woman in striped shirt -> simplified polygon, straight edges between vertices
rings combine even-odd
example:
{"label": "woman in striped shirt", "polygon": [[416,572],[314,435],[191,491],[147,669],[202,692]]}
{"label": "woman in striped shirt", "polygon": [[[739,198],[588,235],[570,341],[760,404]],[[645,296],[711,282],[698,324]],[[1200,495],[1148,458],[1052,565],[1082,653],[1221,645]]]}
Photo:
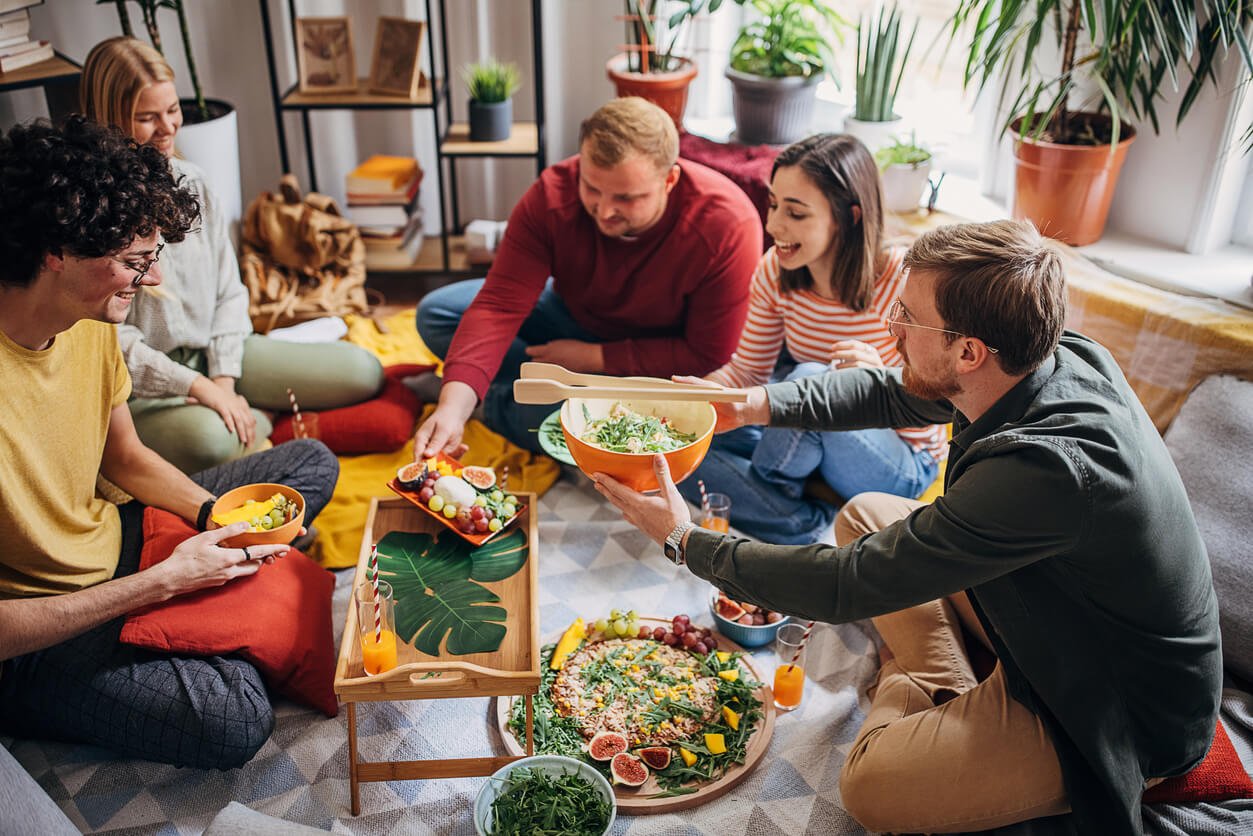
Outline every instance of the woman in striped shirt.
{"label": "woman in striped shirt", "polygon": [[[902,366],[903,362],[887,326],[888,312],[904,281],[903,248],[884,247],[880,179],[873,157],[858,140],[848,135],[824,134],[808,138],[785,149],[774,162],[766,229],[776,243],[762,258],[752,280],[748,319],[732,360],[706,378],[728,386],[749,386],[840,370]],[[833,433],[750,426],[718,436],[694,478],[686,479],[679,489],[690,501],[699,502],[698,480],[731,497],[731,524],[764,542],[783,544],[809,543],[828,535],[836,508],[803,495],[806,481],[816,473],[843,499],[871,490],[915,498],[933,482],[947,447],[943,426],[910,429],[868,429]]]}

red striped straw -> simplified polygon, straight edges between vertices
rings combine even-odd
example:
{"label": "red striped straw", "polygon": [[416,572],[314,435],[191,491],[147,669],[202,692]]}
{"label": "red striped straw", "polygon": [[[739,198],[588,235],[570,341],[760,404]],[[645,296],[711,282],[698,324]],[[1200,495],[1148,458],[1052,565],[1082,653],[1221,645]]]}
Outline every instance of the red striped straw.
{"label": "red striped straw", "polygon": [[378,581],[377,552],[377,544],[373,545],[369,561],[369,567],[372,587],[374,607],[376,644],[381,644],[381,605]]}
{"label": "red striped straw", "polygon": [[794,667],[802,652],[809,638],[815,623],[814,621],[808,621],[806,628],[798,647],[790,661],[788,667],[789,672]]}
{"label": "red striped straw", "polygon": [[707,512],[709,508],[708,496],[706,490],[703,480],[698,480],[698,486],[701,499],[701,508],[703,512]]}
{"label": "red striped straw", "polygon": [[293,433],[297,438],[308,438],[304,424],[296,398],[292,389],[287,387],[287,392],[292,410],[297,431]]}

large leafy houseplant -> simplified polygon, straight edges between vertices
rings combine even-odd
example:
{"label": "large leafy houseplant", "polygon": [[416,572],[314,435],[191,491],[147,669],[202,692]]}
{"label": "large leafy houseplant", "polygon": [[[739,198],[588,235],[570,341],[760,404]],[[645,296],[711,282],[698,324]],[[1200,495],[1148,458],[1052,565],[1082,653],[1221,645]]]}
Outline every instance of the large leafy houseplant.
{"label": "large leafy houseplant", "polygon": [[737,71],[765,77],[819,76],[835,67],[835,60],[830,41],[831,37],[843,43],[843,30],[849,23],[823,0],[750,0],[751,4],[761,15],[741,28],[731,48],[730,66]]}
{"label": "large leafy houseplant", "polygon": [[1015,186],[1014,215],[1032,219],[1044,232],[1073,244],[1092,243],[1102,234],[1119,168],[1136,130],[1129,122],[1150,123],[1155,133],[1161,128],[1156,106],[1168,89],[1185,88],[1174,120],[1183,121],[1207,81],[1218,84],[1215,64],[1232,51],[1238,51],[1247,66],[1253,69],[1253,56],[1243,30],[1253,19],[1253,4],[1246,0],[1142,0],[1126,4],[1107,0],[960,0],[951,20],[950,40],[969,38],[966,47],[965,84],[976,83],[980,92],[999,79],[1005,119],[1002,128],[1016,135],[1015,154],[1019,163]]}

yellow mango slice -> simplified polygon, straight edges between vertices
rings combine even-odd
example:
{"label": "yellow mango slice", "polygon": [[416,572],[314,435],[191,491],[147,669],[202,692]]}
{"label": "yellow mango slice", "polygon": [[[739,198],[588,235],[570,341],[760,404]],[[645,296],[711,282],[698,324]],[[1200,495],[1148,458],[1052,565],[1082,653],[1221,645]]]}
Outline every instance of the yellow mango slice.
{"label": "yellow mango slice", "polygon": [[550,670],[560,670],[564,664],[567,657],[576,649],[578,645],[586,636],[586,628],[582,619],[578,618],[569,626],[555,647],[550,663]]}
{"label": "yellow mango slice", "polygon": [[729,670],[718,671],[718,677],[726,681],[732,682],[738,681],[739,675],[739,669],[733,669]]}
{"label": "yellow mango slice", "polygon": [[267,514],[275,507],[272,499],[260,503],[246,504],[233,510],[214,515],[213,520],[219,525],[224,527],[242,521],[247,521]]}
{"label": "yellow mango slice", "polygon": [[734,730],[738,730],[739,728],[740,714],[725,705],[721,707],[721,712],[723,717],[729,726]]}
{"label": "yellow mango slice", "polygon": [[720,662],[725,663],[729,661],[731,657],[731,653],[728,651],[717,651],[716,655]]}
{"label": "yellow mango slice", "polygon": [[724,735],[719,733],[705,733],[704,736],[705,745],[712,754],[721,754],[727,752],[725,742]]}
{"label": "yellow mango slice", "polygon": [[680,746],[679,751],[680,756],[686,766],[691,766],[695,764],[698,758],[696,754]]}

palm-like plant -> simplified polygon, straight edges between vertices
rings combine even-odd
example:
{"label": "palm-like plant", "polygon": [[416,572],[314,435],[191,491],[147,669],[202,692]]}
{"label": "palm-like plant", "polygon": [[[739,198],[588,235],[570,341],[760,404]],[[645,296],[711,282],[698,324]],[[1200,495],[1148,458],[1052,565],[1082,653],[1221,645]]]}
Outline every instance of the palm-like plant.
{"label": "palm-like plant", "polygon": [[624,0],[625,14],[622,18],[626,27],[628,70],[632,72],[665,72],[675,69],[680,60],[674,53],[688,25],[701,12],[716,12],[724,0]]}
{"label": "palm-like plant", "polygon": [[[153,46],[159,52],[164,54],[157,18],[157,11],[163,8],[173,10],[178,18],[180,33],[196,104],[196,111],[200,121],[208,121],[209,114],[201,86],[191,44],[189,24],[187,19],[184,0],[131,0],[139,7],[144,25]],[[126,4],[128,0],[96,0],[97,5],[112,3],[116,7],[123,34],[129,37],[134,37],[134,31]]]}
{"label": "palm-like plant", "polygon": [[880,9],[872,28],[870,19],[860,19],[857,29],[856,84],[853,118],[868,122],[887,122],[896,118],[894,110],[895,102],[918,27],[917,19],[901,51],[900,32],[901,19],[895,4],[890,10]]}
{"label": "palm-like plant", "polygon": [[[1184,74],[1187,84],[1175,121],[1182,122],[1207,80],[1216,84],[1215,60],[1237,48],[1247,66],[1253,70],[1253,56],[1243,30],[1253,19],[1253,3],[1248,0],[1143,0],[1129,4],[1110,0],[961,0],[951,19],[950,40],[965,36],[969,26],[965,84],[977,81],[980,92],[996,77],[1002,76],[1001,103],[1014,96],[1003,129],[1020,119],[1016,129],[1020,135],[1065,144],[1117,143],[1123,118],[1149,119],[1155,132],[1160,131],[1156,105],[1167,81],[1176,90]],[[1098,108],[1109,113],[1108,130],[1075,112],[1071,100],[1078,84],[1087,78],[1099,92]],[[1060,70],[1055,74],[1040,71],[1037,58],[1046,41],[1060,51]]]}
{"label": "palm-like plant", "polygon": [[750,0],[761,16],[745,25],[740,31],[731,49],[730,66],[737,71],[770,78],[801,76],[806,78],[819,75],[836,65],[828,35],[843,43],[843,28],[849,24],[823,0]]}

